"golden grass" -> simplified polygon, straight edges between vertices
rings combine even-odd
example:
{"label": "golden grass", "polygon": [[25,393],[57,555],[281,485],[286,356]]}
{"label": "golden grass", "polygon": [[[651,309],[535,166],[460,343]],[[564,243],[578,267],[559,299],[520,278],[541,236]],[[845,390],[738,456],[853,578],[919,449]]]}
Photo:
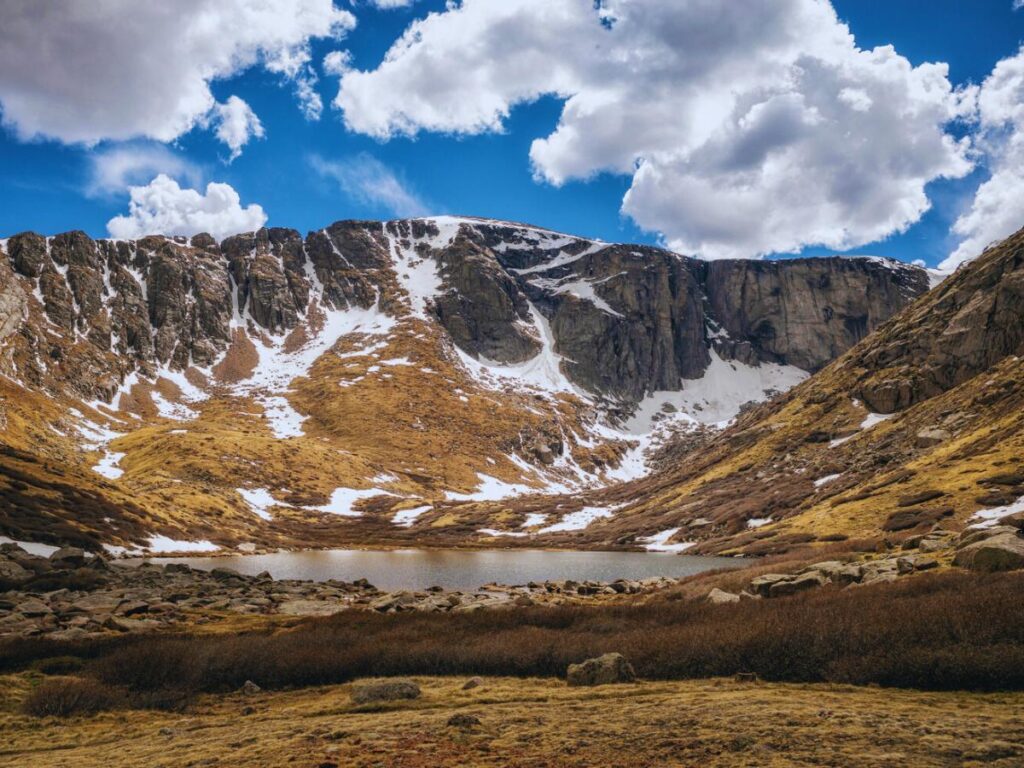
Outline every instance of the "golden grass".
{"label": "golden grass", "polygon": [[[670,683],[650,682],[588,689],[569,688],[559,680],[486,678],[480,687],[463,691],[464,678],[415,678],[424,691],[421,699],[363,708],[352,705],[345,685],[269,694],[206,696],[184,714],[140,711],[114,712],[66,721],[32,719],[15,710],[37,678],[25,674],[0,678],[0,728],[6,737],[0,749],[0,766],[46,765],[61,768],[84,766],[279,765],[398,766],[691,766],[878,766],[1019,765],[1024,755],[1024,694],[930,693],[834,685],[743,684],[724,679]],[[466,730],[445,725],[452,714],[474,714],[481,725]]]}

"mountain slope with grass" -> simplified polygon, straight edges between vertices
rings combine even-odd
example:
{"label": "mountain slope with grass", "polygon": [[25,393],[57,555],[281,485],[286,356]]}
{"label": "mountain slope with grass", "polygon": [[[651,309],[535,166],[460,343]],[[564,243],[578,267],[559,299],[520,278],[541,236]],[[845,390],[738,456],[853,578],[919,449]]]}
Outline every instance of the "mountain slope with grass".
{"label": "mountain slope with grass", "polygon": [[936,550],[954,546],[953,533],[975,526],[991,527],[1002,517],[1024,509],[1024,358],[1024,230],[993,247],[919,299],[826,368],[772,402],[752,408],[721,433],[683,439],[663,454],[662,470],[642,480],[587,497],[582,502],[594,508],[616,509],[579,533],[591,545],[633,545],[707,553],[770,554],[845,542],[851,547],[910,546],[927,534]]}
{"label": "mountain slope with grass", "polygon": [[[693,434],[719,429],[745,407],[790,388],[843,352],[928,288],[928,275],[919,268],[872,258],[707,263],[651,247],[604,243],[506,222],[444,217],[386,222],[339,222],[303,237],[291,229],[266,229],[217,242],[209,236],[94,241],[79,231],[48,237],[25,232],[0,242],[0,415],[3,425],[0,459],[0,534],[13,539],[111,548],[113,552],[404,543],[483,543],[506,523],[500,511],[476,526],[474,509],[526,496],[577,494],[644,476],[650,469],[651,450],[678,432]],[[569,522],[534,516],[534,530],[579,531],[592,515],[578,506]]]}

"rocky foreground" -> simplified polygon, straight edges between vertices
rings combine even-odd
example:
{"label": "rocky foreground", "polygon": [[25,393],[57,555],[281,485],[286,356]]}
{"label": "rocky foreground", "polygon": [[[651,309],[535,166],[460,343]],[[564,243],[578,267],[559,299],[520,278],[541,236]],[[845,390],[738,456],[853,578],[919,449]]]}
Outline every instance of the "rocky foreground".
{"label": "rocky foreground", "polygon": [[[434,587],[421,591],[382,591],[362,578],[353,582],[335,581],[276,580],[267,572],[249,577],[226,567],[203,571],[181,563],[128,565],[70,547],[57,550],[47,558],[32,555],[14,543],[0,545],[0,590],[0,632],[0,636],[45,636],[60,640],[86,639],[113,633],[149,632],[200,626],[241,617],[289,617],[326,616],[349,610],[367,610],[385,613],[409,611],[456,613],[535,606],[601,602],[649,597],[679,585],[679,580],[665,577],[607,582],[548,581],[516,585],[487,584],[470,593]],[[856,588],[942,568],[959,567],[986,572],[1024,569],[1024,513],[1013,513],[984,528],[969,528],[958,534],[937,526],[931,532],[905,538],[898,549],[789,567],[778,573],[760,571],[734,593],[713,586],[704,598],[715,604],[782,597],[831,584]]]}

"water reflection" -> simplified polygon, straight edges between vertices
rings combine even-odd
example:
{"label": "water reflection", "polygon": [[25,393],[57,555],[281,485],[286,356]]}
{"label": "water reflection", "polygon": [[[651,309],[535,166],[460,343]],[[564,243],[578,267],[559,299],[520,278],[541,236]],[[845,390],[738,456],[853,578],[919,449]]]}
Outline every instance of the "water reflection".
{"label": "water reflection", "polygon": [[521,584],[531,581],[585,580],[610,581],[621,578],[640,579],[658,576],[679,577],[713,569],[739,567],[745,561],[729,558],[629,552],[574,552],[531,550],[483,550],[477,551],[406,549],[389,551],[329,550],[214,557],[152,558],[155,563],[182,562],[201,569],[227,567],[252,576],[266,570],[276,579],[342,580],[347,582],[363,577],[382,590],[421,589],[435,585],[454,590],[472,590],[486,583]]}

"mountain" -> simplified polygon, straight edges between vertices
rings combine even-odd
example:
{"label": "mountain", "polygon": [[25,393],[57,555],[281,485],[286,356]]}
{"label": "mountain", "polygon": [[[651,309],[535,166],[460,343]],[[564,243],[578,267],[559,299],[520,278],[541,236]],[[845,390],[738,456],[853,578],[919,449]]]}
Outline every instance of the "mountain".
{"label": "mountain", "polygon": [[565,546],[632,545],[654,520],[609,511],[628,497],[658,506],[658,488],[684,488],[686,472],[646,474],[689,442],[711,440],[711,452],[683,463],[702,466],[764,410],[714,438],[738,413],[799,383],[847,351],[928,289],[929,276],[920,268],[871,257],[705,262],[647,246],[609,244],[508,222],[442,217],[386,222],[343,221],[306,235],[277,227],[226,239],[149,237],[138,241],[93,240],[79,231],[48,237],[26,232],[0,242],[0,424],[0,531],[11,538],[127,551],[398,543],[481,544],[496,534]]}
{"label": "mountain", "polygon": [[[986,252],[917,300],[824,369],[783,396],[745,412],[727,430],[676,444],[666,455],[662,470],[638,481],[587,496],[580,502],[596,509],[614,510],[576,534],[581,546],[643,546],[706,553],[778,554],[813,544],[867,550],[885,546],[912,547],[924,542],[929,551],[951,553],[954,546],[971,542],[953,534],[966,528],[992,528],[1001,517],[1024,510],[1024,239],[1024,229]],[[988,533],[967,531],[974,539]]]}

